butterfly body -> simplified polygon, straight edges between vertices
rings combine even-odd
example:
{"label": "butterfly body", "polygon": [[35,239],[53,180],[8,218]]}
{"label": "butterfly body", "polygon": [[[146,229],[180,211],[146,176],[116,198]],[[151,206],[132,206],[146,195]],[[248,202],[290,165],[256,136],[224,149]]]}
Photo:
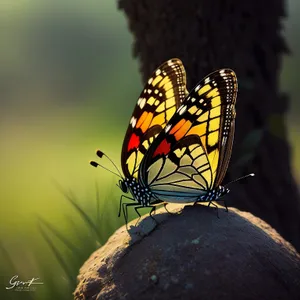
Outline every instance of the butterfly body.
{"label": "butterfly body", "polygon": [[227,188],[223,186],[218,186],[216,189],[208,191],[205,195],[199,196],[196,202],[206,202],[217,201],[217,200],[225,195],[231,191]]}
{"label": "butterfly body", "polygon": [[[129,178],[125,178],[125,179],[122,184],[121,187],[122,192],[127,193],[129,190],[133,197],[135,201],[136,201],[141,205],[145,207],[146,206],[150,206],[151,201],[152,193],[148,188],[143,186],[133,177]],[[125,184],[126,188],[123,188]]]}
{"label": "butterfly body", "polygon": [[207,202],[216,201],[231,191],[229,189],[222,186],[220,186],[215,189],[206,191],[205,192],[199,191],[194,193],[165,191],[153,190],[152,191],[152,198],[153,196],[158,199],[162,202],[171,203],[182,204],[199,202],[204,203],[202,202]]}

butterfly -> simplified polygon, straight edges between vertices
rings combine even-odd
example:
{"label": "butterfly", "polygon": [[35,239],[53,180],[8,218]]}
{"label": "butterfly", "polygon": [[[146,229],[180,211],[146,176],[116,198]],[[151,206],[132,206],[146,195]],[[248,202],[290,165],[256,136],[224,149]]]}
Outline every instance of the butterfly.
{"label": "butterfly", "polygon": [[[163,129],[174,114],[188,93],[186,89],[186,73],[181,60],[174,58],[165,62],[156,69],[148,80],[138,100],[132,115],[123,143],[121,157],[123,176],[112,160],[99,149],[96,153],[99,158],[106,157],[113,165],[117,172],[116,173],[96,162],[91,160],[90,164],[95,167],[99,166],[113,173],[121,178],[118,185],[122,192],[126,193],[131,192],[133,198],[123,195],[121,196],[120,200],[119,217],[123,198],[125,198],[136,201],[129,204],[123,203],[123,212],[127,225],[127,206],[136,206],[135,210],[139,215],[138,208],[150,205],[151,193],[147,187],[142,187],[139,181],[139,177],[138,173],[140,164],[146,154],[148,149],[158,135]],[[136,202],[139,204],[137,207]]]}
{"label": "butterfly", "polygon": [[[132,205],[139,216],[139,209],[145,207],[151,207],[150,216],[156,210],[156,204],[167,203],[191,203],[206,202],[210,204],[229,192],[228,188],[221,185],[227,170],[231,154],[234,135],[236,113],[235,108],[238,87],[236,74],[230,69],[221,69],[210,74],[197,84],[189,95],[185,90],[185,73],[182,65],[183,74],[180,78],[184,78],[176,91],[182,90],[180,96],[175,93],[175,88],[172,92],[177,100],[171,113],[164,112],[164,118],[159,122],[153,122],[154,118],[158,119],[156,113],[160,111],[160,105],[166,109],[168,108],[167,100],[161,101],[155,111],[152,105],[153,101],[145,89],[138,101],[123,143],[122,156],[122,167],[125,177],[119,182],[119,186],[124,193],[131,192],[133,199],[122,194],[120,201],[119,216],[122,204],[124,217],[127,225],[127,208]],[[121,203],[124,197],[134,201],[134,203]],[[156,77],[151,77],[147,84],[152,84]],[[102,157],[104,152],[98,151],[97,156]],[[146,104],[150,101],[150,106],[141,105],[141,101]],[[98,163],[92,162],[93,167]],[[240,178],[255,175],[251,174]]]}

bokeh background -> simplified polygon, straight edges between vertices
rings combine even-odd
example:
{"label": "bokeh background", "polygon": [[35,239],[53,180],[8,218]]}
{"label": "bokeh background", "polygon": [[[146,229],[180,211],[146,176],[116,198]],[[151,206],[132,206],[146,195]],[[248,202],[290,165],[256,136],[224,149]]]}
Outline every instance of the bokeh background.
{"label": "bokeh background", "polygon": [[[123,223],[123,218],[116,217],[120,192],[115,185],[117,178],[107,172],[90,167],[88,161],[95,158],[95,149],[101,147],[119,166],[122,142],[133,108],[142,88],[138,62],[132,56],[133,37],[129,33],[125,16],[118,10],[116,1],[106,0],[55,0],[51,1],[33,0],[0,0],[0,157],[1,176],[0,185],[0,299],[71,299],[79,267],[92,251],[104,243],[111,233]],[[292,154],[292,162],[295,178],[300,181],[300,105],[299,101],[300,87],[299,83],[300,53],[300,3],[296,0],[288,0],[287,5],[287,17],[283,22],[285,35],[292,53],[283,59],[281,78],[281,90],[291,95],[290,112],[286,117]],[[24,281],[38,276],[44,283],[33,292],[21,292],[4,290],[13,275]]]}

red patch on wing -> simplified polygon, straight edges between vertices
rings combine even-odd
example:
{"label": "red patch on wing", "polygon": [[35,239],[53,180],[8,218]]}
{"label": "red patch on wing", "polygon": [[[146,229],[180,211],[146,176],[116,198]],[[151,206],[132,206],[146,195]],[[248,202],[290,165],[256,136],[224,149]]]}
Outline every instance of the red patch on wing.
{"label": "red patch on wing", "polygon": [[166,141],[168,140],[164,139],[157,148],[154,153],[153,156],[154,157],[158,155],[162,155],[160,154],[167,155],[170,151],[170,146],[171,144]]}
{"label": "red patch on wing", "polygon": [[137,135],[133,133],[130,138],[128,145],[128,151],[130,151],[130,150],[138,148],[138,147],[140,143],[140,139]]}

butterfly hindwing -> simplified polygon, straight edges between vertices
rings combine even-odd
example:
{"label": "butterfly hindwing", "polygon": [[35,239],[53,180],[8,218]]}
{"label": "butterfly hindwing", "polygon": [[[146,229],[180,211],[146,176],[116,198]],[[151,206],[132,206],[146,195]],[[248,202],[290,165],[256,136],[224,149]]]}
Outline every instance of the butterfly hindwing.
{"label": "butterfly hindwing", "polygon": [[187,94],[186,89],[186,74],[182,62],[178,59],[174,58],[166,62],[156,69],[156,70],[149,79],[140,96],[131,118],[123,143],[121,159],[122,169],[124,173],[125,177],[133,177],[137,178],[140,163],[147,150],[156,137],[162,130],[173,115]]}
{"label": "butterfly hindwing", "polygon": [[148,150],[140,167],[139,174],[140,180],[152,190],[162,201],[179,202],[195,201],[198,196],[204,194],[218,186],[221,182],[226,172],[231,152],[234,131],[235,111],[235,105],[237,90],[237,81],[235,73],[229,69],[223,69],[212,73],[201,81],[186,98],[164,129],[154,141]]}

